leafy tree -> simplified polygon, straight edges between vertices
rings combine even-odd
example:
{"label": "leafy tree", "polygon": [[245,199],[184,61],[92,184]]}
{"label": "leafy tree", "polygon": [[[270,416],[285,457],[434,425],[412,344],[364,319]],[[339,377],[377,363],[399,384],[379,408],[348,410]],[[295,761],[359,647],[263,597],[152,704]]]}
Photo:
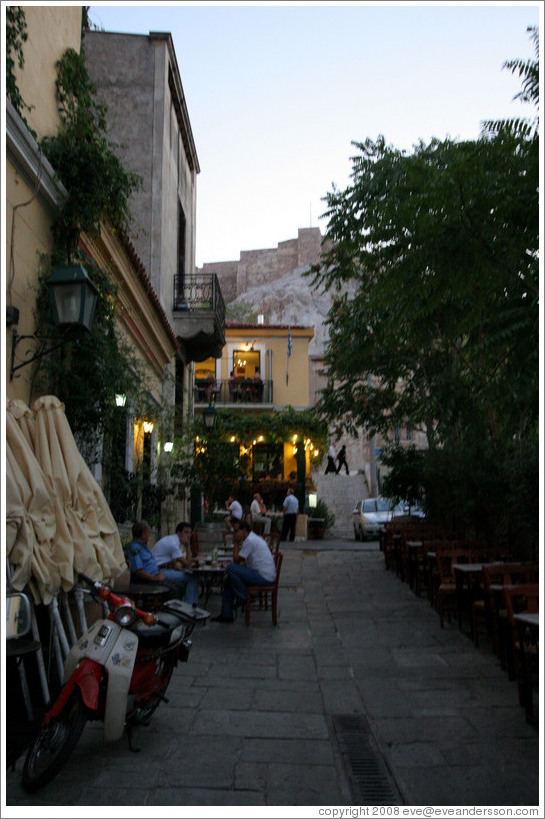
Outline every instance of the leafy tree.
{"label": "leafy tree", "polygon": [[[446,512],[450,499],[457,499],[458,520],[491,537],[497,536],[507,496],[515,498],[509,468],[527,477],[525,485],[537,490],[537,472],[530,478],[523,465],[534,458],[538,417],[538,354],[539,142],[531,129],[507,126],[489,130],[478,141],[420,141],[409,154],[386,144],[384,137],[354,144],[358,152],[352,159],[351,184],[344,190],[335,189],[326,196],[330,249],[309,272],[314,286],[332,290],[335,295],[328,319],[329,337],[326,359],[330,379],[317,408],[321,418],[343,430],[391,435],[396,427],[407,425],[427,432],[430,452],[417,463],[391,463],[406,491],[423,496],[437,518]],[[522,99],[536,101],[536,64],[507,63],[524,77]],[[441,497],[435,490],[433,468],[443,477]]]}
{"label": "leafy tree", "polygon": [[538,235],[537,146],[502,134],[492,140],[458,143],[449,141],[418,145],[410,156],[386,145],[382,138],[357,145],[362,155],[353,159],[353,186],[328,194],[328,237],[334,241],[322,267],[314,268],[314,284],[341,289],[343,284],[356,280],[358,287],[354,298],[338,292],[328,319],[330,335],[326,359],[331,380],[319,407],[324,417],[354,431],[357,426],[386,433],[406,423],[426,429],[431,447],[461,436],[464,428],[478,424],[484,434],[497,438],[503,433],[523,435],[537,420],[538,302]]}
{"label": "leafy tree", "polygon": [[523,60],[519,59],[509,60],[504,63],[503,67],[508,69],[514,74],[518,74],[522,82],[522,89],[515,95],[514,99],[518,99],[522,102],[534,105],[536,109],[536,115],[533,120],[516,118],[508,120],[504,119],[493,121],[484,121],[483,128],[485,134],[496,134],[501,131],[527,137],[538,138],[539,118],[537,111],[539,104],[539,33],[537,27],[528,27],[527,30],[534,45],[535,53],[534,59]]}

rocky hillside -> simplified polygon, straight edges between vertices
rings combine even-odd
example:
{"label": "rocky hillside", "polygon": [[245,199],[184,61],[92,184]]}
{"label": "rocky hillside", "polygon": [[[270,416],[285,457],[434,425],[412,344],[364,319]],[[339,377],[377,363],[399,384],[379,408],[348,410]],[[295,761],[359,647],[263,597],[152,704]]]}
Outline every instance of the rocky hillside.
{"label": "rocky hillside", "polygon": [[248,305],[256,314],[263,314],[265,324],[290,324],[304,326],[315,326],[315,335],[309,347],[309,354],[314,357],[323,355],[327,332],[324,325],[331,303],[331,294],[325,294],[311,288],[309,278],[303,276],[308,267],[297,268],[273,282],[251,288],[240,295],[231,303],[235,305]]}

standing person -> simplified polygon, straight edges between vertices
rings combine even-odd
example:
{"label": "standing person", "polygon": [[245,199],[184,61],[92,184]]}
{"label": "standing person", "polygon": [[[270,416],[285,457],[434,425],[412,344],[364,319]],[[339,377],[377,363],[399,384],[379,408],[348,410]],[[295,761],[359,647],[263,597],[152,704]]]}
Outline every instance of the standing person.
{"label": "standing person", "polygon": [[289,488],[285,499],[283,503],[283,521],[280,541],[285,540],[289,532],[289,539],[293,542],[295,538],[295,533],[296,523],[299,511],[299,501],[293,493],[293,489]]}
{"label": "standing person", "polygon": [[271,530],[271,518],[267,514],[266,506],[260,494],[256,492],[253,500],[251,504],[250,510],[252,517],[252,524],[255,522],[259,522],[264,524],[264,534],[269,534]]}
{"label": "standing person", "polygon": [[276,568],[272,554],[266,542],[254,532],[250,531],[250,526],[247,521],[242,521],[239,530],[235,533],[234,542],[233,562],[226,567],[226,574],[222,594],[222,604],[220,616],[211,619],[216,622],[230,623],[234,621],[233,610],[235,599],[246,601],[246,587],[252,585],[270,585],[276,579]]}
{"label": "standing person", "polygon": [[136,582],[155,583],[167,586],[181,599],[190,604],[198,604],[199,594],[199,582],[197,576],[189,572],[170,569],[160,570],[147,544],[151,531],[149,524],[145,521],[136,521],[132,528],[133,540],[126,550],[126,555],[130,563],[131,579]]}
{"label": "standing person", "polygon": [[335,463],[336,457],[336,451],[334,443],[332,442],[329,448],[328,455],[327,454],[328,461],[326,469],[324,474],[332,473],[336,474],[336,467]]}
{"label": "standing person", "polygon": [[232,494],[230,495],[226,502],[226,508],[228,509],[229,513],[226,519],[226,526],[232,531],[238,529],[238,526],[242,520],[243,516],[243,510],[241,505]]}
{"label": "standing person", "polygon": [[345,445],[343,445],[337,457],[338,462],[337,475],[340,471],[343,464],[346,470],[346,474],[349,475],[349,470],[348,465],[346,461],[346,449]]}

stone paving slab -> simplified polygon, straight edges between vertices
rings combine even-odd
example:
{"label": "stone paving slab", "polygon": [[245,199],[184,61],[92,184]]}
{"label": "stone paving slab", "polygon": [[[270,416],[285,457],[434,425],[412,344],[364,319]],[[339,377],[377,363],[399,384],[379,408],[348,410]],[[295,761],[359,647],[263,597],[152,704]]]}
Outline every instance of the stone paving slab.
{"label": "stone paving slab", "polygon": [[[26,795],[19,785],[22,758],[6,774],[7,806],[29,806],[36,815],[45,806],[134,806],[131,816],[146,815],[135,808],[159,806],[283,806],[282,815],[289,815],[288,806],[307,806],[310,817],[318,814],[310,806],[355,805],[347,759],[342,757],[333,717],[365,717],[375,746],[383,758],[405,805],[539,805],[539,731],[526,723],[514,683],[509,681],[485,640],[478,650],[453,622],[440,629],[438,614],[385,567],[382,554],[368,543],[324,542],[283,544],[284,559],[279,598],[279,626],[272,627],[270,611],[253,611],[249,629],[241,617],[232,625],[210,623],[195,633],[190,661],[177,667],[168,693],[169,704],[161,705],[148,726],[134,732],[140,753],[132,753],[125,738],[108,746],[102,740],[102,725],[91,722],[67,764],[53,782],[36,795]],[[213,615],[219,612],[220,597],[213,593],[208,603]]]}

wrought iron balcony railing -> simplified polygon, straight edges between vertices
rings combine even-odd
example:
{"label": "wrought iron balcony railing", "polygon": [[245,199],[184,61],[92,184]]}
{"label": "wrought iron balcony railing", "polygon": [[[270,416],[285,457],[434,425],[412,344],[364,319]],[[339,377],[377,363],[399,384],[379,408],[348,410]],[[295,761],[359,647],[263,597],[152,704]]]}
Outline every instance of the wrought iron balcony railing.
{"label": "wrought iron balcony railing", "polygon": [[196,379],[194,389],[194,405],[214,403],[218,405],[241,404],[273,404],[273,382],[266,380],[257,382],[252,379],[239,379],[235,382],[228,380],[220,380]]}
{"label": "wrought iron balcony railing", "polygon": [[211,312],[216,314],[218,321],[223,333],[225,328],[225,305],[218,279],[217,274],[198,274],[189,276],[174,276],[174,301],[173,308],[175,312]]}

